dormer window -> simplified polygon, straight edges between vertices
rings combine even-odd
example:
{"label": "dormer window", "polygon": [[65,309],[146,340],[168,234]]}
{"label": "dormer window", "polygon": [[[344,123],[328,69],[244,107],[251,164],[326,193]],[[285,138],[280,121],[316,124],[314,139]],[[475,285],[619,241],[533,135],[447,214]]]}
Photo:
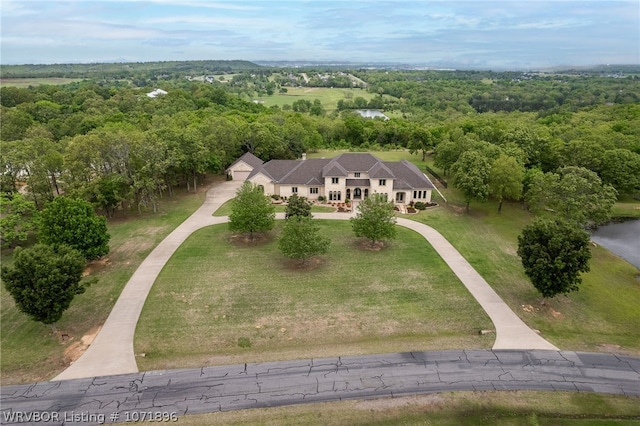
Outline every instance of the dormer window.
{"label": "dormer window", "polygon": [[359,178],[361,174],[359,173],[361,172],[355,172],[354,175],[354,177]]}

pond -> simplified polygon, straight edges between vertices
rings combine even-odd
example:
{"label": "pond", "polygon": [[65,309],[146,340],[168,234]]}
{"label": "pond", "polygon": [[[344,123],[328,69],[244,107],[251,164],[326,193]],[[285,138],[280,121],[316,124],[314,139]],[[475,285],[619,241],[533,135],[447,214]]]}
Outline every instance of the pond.
{"label": "pond", "polygon": [[600,227],[592,233],[591,238],[594,242],[606,248],[612,252],[626,260],[640,269],[640,220],[632,220],[619,223],[613,223]]}

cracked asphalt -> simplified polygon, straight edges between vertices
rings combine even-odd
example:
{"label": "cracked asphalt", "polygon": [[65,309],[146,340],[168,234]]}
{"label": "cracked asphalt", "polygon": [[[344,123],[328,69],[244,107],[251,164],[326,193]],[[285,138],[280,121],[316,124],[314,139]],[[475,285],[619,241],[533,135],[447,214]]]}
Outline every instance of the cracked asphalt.
{"label": "cracked asphalt", "polygon": [[130,421],[146,416],[166,417],[215,412],[354,399],[368,399],[450,391],[525,390],[592,392],[640,397],[640,358],[610,354],[541,350],[453,350],[449,351],[400,353],[221,366],[192,369],[161,371],[6,386],[1,388],[0,423],[5,424],[29,424],[25,417],[36,413],[49,420],[45,424],[94,424]]}

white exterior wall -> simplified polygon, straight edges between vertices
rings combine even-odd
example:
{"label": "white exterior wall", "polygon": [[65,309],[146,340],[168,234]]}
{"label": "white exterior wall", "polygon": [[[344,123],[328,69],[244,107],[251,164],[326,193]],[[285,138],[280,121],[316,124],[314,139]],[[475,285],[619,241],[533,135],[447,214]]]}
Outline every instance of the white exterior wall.
{"label": "white exterior wall", "polygon": [[391,201],[392,199],[395,200],[395,194],[393,190],[393,179],[386,178],[386,185],[382,186],[378,184],[380,179],[376,178],[377,179],[370,179],[371,186],[370,189],[370,194],[376,193],[383,194],[388,194],[388,200]]}
{"label": "white exterior wall", "polygon": [[253,171],[253,167],[252,167],[243,161],[239,161],[239,162],[230,167],[229,167],[228,171],[231,175],[233,179],[237,179],[235,175],[236,172],[246,172],[251,173],[249,172]]}
{"label": "white exterior wall", "polygon": [[263,174],[259,173],[248,180],[255,184],[264,186],[264,193],[267,195],[279,194],[276,187],[273,182]]}
{"label": "white exterior wall", "polygon": [[329,193],[332,191],[341,191],[341,201],[344,201],[346,197],[346,177],[339,177],[339,184],[332,184],[332,177],[325,177],[324,195],[329,201]]}

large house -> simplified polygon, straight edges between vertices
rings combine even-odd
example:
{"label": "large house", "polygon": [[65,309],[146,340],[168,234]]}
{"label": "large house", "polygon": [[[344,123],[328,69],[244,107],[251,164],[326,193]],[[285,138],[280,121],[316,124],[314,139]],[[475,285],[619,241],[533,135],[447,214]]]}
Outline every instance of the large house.
{"label": "large house", "polygon": [[330,201],[360,200],[374,193],[380,193],[390,201],[401,204],[407,204],[413,201],[431,202],[431,190],[435,187],[427,176],[411,163],[405,160],[394,162],[383,161],[368,153],[345,153],[330,159],[307,159],[305,154],[301,160],[272,160],[265,163],[251,153],[246,153],[228,168],[227,172],[233,179],[246,180],[263,187],[266,194],[288,197],[294,193],[312,200],[321,196]]}

